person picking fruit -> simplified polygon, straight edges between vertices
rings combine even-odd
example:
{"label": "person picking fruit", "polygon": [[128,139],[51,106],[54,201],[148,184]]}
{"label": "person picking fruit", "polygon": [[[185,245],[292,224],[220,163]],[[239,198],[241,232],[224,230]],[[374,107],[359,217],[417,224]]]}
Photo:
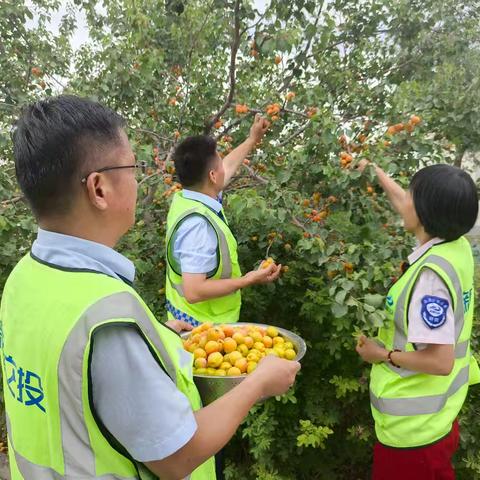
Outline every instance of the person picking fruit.
{"label": "person picking fruit", "polygon": [[204,408],[192,377],[191,355],[183,350],[182,341],[177,332],[190,326],[178,320],[166,325],[158,321],[132,285],[135,273],[134,265],[113,248],[134,223],[137,194],[136,172],[140,170],[125,131],[125,121],[119,115],[96,102],[74,96],[61,96],[40,101],[25,108],[16,124],[12,138],[17,179],[39,225],[38,236],[31,249],[15,267],[7,280],[1,299],[0,318],[3,394],[7,423],[11,480],[64,478],[77,479],[117,479],[216,480],[214,456],[230,439],[253,405],[261,398],[285,393],[293,383],[300,364],[268,355],[240,385]]}
{"label": "person picking fruit", "polygon": [[237,243],[226,218],[222,206],[222,191],[227,186],[249,152],[261,141],[269,126],[269,121],[256,114],[249,137],[222,160],[218,152],[215,139],[208,136],[195,136],[184,139],[177,147],[173,155],[176,171],[184,189],[174,195],[167,219],[166,250],[167,263],[166,284],[166,305],[169,318],[183,320],[195,326],[203,322],[229,323],[238,321],[241,304],[241,289],[251,285],[273,282],[280,276],[281,265],[269,264],[267,268],[254,270],[242,276],[237,256]]}
{"label": "person picking fruit", "polygon": [[[417,246],[410,256],[401,276],[391,287],[386,298],[387,319],[375,339],[360,336],[356,349],[363,359],[372,364],[370,383],[370,400],[377,438],[373,459],[373,480],[398,480],[411,479],[452,480],[456,477],[450,461],[459,444],[459,429],[457,417],[466,398],[469,385],[480,383],[480,373],[470,345],[474,305],[474,265],[471,247],[464,235],[474,227],[478,214],[478,198],[475,184],[468,174],[460,169],[449,165],[432,165],[419,171],[413,176],[408,192],[404,190],[378,166],[373,166],[381,186],[403,219],[405,229],[416,236]],[[362,172],[369,162],[361,161],[358,168]]]}

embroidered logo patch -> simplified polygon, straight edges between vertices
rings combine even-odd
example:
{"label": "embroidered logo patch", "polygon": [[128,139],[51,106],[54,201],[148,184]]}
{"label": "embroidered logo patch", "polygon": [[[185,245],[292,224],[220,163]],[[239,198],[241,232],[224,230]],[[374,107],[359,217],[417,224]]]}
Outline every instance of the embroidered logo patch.
{"label": "embroidered logo patch", "polygon": [[429,328],[433,329],[440,327],[445,323],[447,316],[447,311],[449,306],[449,302],[445,299],[440,298],[435,296],[425,296],[422,298],[422,302],[421,315],[423,320]]}

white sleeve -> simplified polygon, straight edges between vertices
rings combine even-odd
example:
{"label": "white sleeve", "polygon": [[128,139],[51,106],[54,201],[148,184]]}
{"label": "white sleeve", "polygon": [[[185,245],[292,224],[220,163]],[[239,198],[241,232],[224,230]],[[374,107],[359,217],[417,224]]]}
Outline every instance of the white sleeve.
{"label": "white sleeve", "polygon": [[412,343],[431,344],[455,344],[455,328],[452,299],[449,291],[446,285],[441,278],[433,271],[429,269],[424,269],[420,274],[414,287],[408,312],[408,341]]}
{"label": "white sleeve", "polygon": [[218,264],[217,257],[217,251],[218,241],[216,233],[214,229],[206,219],[198,215],[186,219],[179,227],[175,234],[174,243],[174,258],[180,265],[181,273],[204,273],[206,274],[215,270]]}
{"label": "white sleeve", "polygon": [[94,408],[107,429],[130,454],[135,460],[142,462],[160,460],[169,456],[184,446],[192,437],[198,428],[189,401],[178,389],[151,354],[145,342],[134,327],[113,325],[102,328],[94,334],[91,370]]}

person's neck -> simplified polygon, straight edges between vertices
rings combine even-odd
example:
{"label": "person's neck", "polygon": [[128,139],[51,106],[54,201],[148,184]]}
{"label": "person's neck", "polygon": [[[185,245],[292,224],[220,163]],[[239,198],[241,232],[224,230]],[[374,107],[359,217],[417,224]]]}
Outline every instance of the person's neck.
{"label": "person's neck", "polygon": [[419,246],[421,246],[432,240],[433,237],[427,233],[425,231],[423,227],[419,227],[415,232],[415,236],[417,240]]}
{"label": "person's neck", "polygon": [[114,248],[120,238],[113,234],[105,226],[103,221],[101,225],[97,222],[91,219],[80,219],[76,218],[74,223],[63,218],[50,218],[48,219],[43,219],[38,222],[40,228],[48,231],[76,237],[98,243],[109,247]]}
{"label": "person's neck", "polygon": [[217,201],[219,193],[216,189],[209,185],[205,185],[207,186],[193,187],[187,189],[194,191],[198,193],[201,193],[210,197]]}

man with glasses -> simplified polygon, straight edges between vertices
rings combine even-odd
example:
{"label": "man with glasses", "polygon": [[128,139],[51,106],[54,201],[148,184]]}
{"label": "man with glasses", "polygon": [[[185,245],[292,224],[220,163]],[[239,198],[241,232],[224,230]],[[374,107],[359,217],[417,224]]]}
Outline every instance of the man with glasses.
{"label": "man with glasses", "polygon": [[192,377],[192,358],[183,350],[181,340],[175,330],[192,327],[178,321],[171,323],[169,329],[158,321],[132,286],[135,273],[134,265],[113,248],[134,223],[137,188],[135,158],[124,130],[124,121],[119,115],[95,102],[73,96],[60,96],[26,107],[18,121],[13,136],[15,164],[18,182],[38,222],[38,236],[29,252],[15,267],[5,285],[0,310],[0,340],[11,471],[13,479],[95,478],[116,479],[174,479],[211,480],[216,478],[212,456],[226,444],[258,398],[284,393],[293,384],[299,364],[269,356],[235,389],[203,409]]}

